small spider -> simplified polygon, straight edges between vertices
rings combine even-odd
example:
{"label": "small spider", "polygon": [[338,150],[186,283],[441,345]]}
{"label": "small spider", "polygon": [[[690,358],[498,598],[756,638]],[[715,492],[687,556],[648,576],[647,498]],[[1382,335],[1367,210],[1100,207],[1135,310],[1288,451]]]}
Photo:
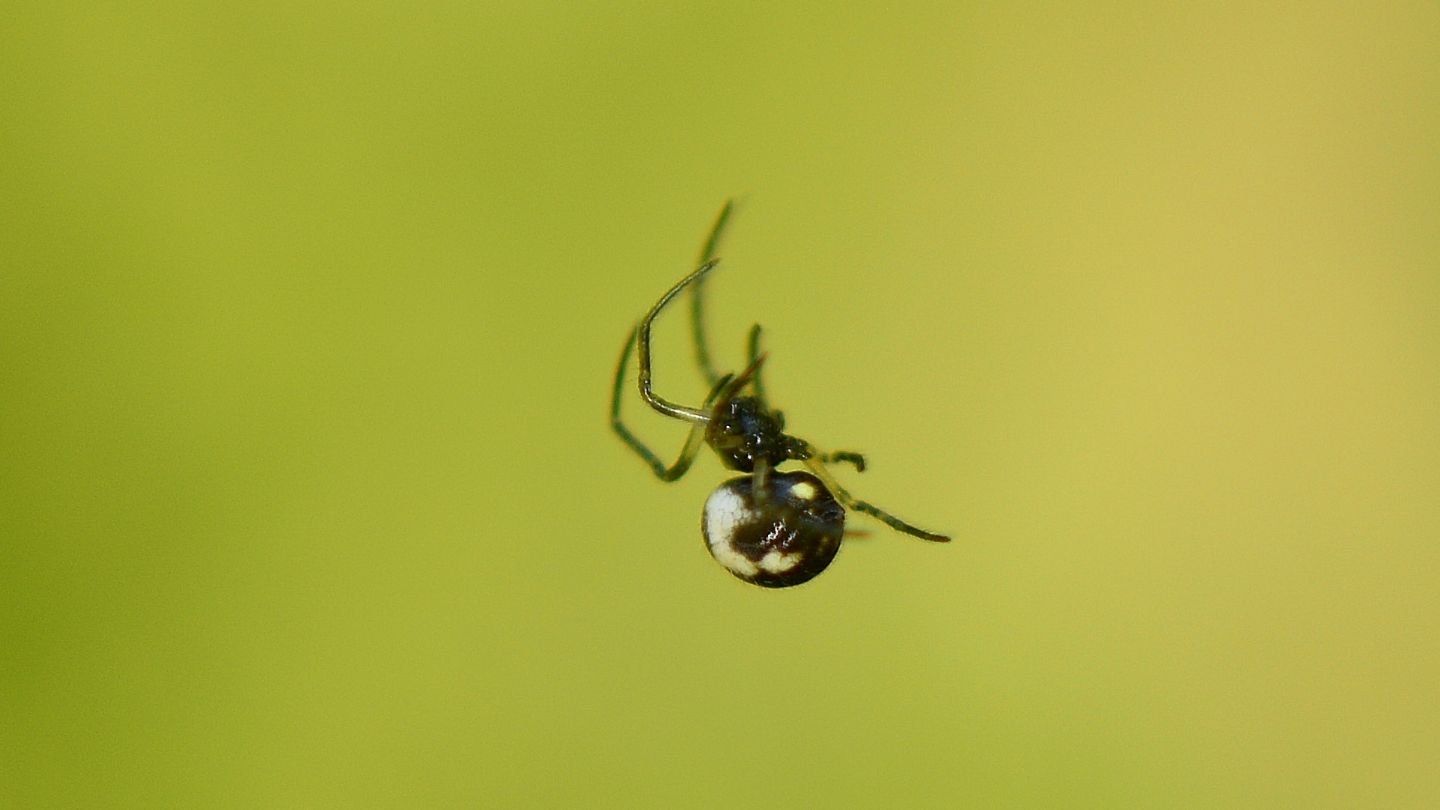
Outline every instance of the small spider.
{"label": "small spider", "polygon": [[[703,318],[703,281],[719,262],[714,254],[734,206],[729,201],[721,211],[701,251],[699,267],[667,291],[629,333],[618,362],[611,401],[611,425],[620,438],[642,458],[662,481],[673,482],[686,473],[703,443],[709,444],[728,468],[749,474],[725,481],[705,502],[701,529],[711,555],[734,576],[760,586],[776,588],[803,584],[822,572],[836,556],[843,534],[846,508],[869,514],[896,530],[925,540],[947,542],[951,538],[919,529],[848,493],[830,473],[827,464],[847,462],[863,473],[866,464],[862,454],[846,451],[823,453],[803,439],[784,433],[784,415],[768,405],[760,372],[767,356],[759,352],[761,326],[752,325],[748,338],[748,366],[739,374],[717,375],[706,347]],[[651,328],[660,312],[687,286],[691,291],[692,332],[697,363],[712,388],[701,408],[686,407],[664,399],[652,391]],[[629,355],[638,345],[639,390],[644,401],[661,414],[690,423],[692,428],[676,462],[668,467],[623,424],[620,416],[621,396]],[[776,467],[788,461],[802,462],[806,471],[779,472]]]}

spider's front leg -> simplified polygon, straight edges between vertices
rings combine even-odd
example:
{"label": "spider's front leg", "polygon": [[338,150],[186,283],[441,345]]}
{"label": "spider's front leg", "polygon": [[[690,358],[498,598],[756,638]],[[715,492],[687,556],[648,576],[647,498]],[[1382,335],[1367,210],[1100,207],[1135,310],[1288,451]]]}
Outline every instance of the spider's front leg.
{"label": "spider's front leg", "polygon": [[[704,278],[698,280],[691,289],[691,315],[692,337],[697,366],[708,384],[713,385],[721,376],[715,371],[709,352],[705,331],[704,314]],[[734,208],[734,200],[727,200],[714,223],[701,249],[697,265],[703,265],[717,259],[716,255]]]}
{"label": "spider's front leg", "polygon": [[621,398],[628,359],[636,341],[638,327],[630,331],[618,362],[613,386],[610,419],[612,428],[619,437],[647,463],[658,478],[666,482],[676,481],[686,473],[703,445],[705,424],[700,422],[693,423],[677,460],[669,467],[625,426],[621,418]]}

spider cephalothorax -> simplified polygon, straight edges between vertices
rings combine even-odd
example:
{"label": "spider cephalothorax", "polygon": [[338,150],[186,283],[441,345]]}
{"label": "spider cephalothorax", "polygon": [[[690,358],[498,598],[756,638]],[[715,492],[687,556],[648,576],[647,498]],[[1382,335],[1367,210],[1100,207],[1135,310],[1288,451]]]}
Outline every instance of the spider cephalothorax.
{"label": "spider cephalothorax", "polygon": [[716,451],[727,468],[748,472],[753,470],[757,462],[767,463],[773,467],[787,460],[800,460],[809,454],[804,442],[783,433],[784,421],[781,413],[768,410],[760,400],[753,396],[738,396],[717,404],[711,411],[711,419],[705,430],[705,441]]}
{"label": "spider cephalothorax", "polygon": [[[784,433],[784,414],[769,407],[760,375],[765,356],[759,353],[760,326],[752,325],[748,342],[749,366],[739,375],[717,375],[711,366],[703,328],[703,280],[718,265],[714,253],[733,207],[727,202],[703,247],[699,267],[666,292],[629,334],[618,363],[611,402],[611,428],[665,481],[675,481],[687,471],[702,444],[709,444],[727,468],[750,474],[725,481],[708,499],[702,517],[702,532],[711,555],[735,576],[763,587],[784,587],[804,583],[820,573],[833,561],[843,536],[846,509],[867,513],[901,532],[927,540],[945,542],[949,537],[921,530],[868,503],[852,497],[831,474],[827,465],[844,461],[863,472],[866,460],[859,453],[844,451],[821,453],[803,439]],[[712,388],[702,408],[691,408],[667,401],[653,392],[650,337],[654,320],[676,295],[688,287],[692,290],[692,326],[697,362]],[[619,415],[626,365],[633,349],[639,357],[639,390],[644,401],[659,413],[691,423],[691,432],[675,463],[668,467],[624,425]],[[807,471],[780,472],[776,467],[789,461],[802,462]]]}

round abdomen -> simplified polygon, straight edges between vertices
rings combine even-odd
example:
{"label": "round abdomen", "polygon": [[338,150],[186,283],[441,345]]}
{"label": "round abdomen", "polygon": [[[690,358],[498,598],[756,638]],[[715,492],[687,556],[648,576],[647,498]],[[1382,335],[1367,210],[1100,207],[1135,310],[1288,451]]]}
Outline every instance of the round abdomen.
{"label": "round abdomen", "polygon": [[702,517],[702,532],[711,555],[737,578],[765,587],[786,587],[804,583],[822,572],[836,556],[844,530],[845,511],[817,477],[807,472],[770,473],[762,498],[756,499],[751,475],[726,480],[707,500]]}

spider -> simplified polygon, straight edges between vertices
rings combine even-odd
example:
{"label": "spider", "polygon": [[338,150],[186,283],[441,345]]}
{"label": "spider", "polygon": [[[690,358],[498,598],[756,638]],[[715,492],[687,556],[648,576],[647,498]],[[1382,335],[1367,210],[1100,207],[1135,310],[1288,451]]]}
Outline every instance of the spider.
{"label": "spider", "polygon": [[[735,577],[763,587],[778,588],[803,584],[821,573],[835,558],[843,535],[846,509],[868,514],[900,532],[931,541],[948,542],[950,537],[925,531],[849,494],[836,480],[827,465],[846,462],[863,473],[866,459],[859,453],[848,451],[822,452],[803,439],[784,433],[784,413],[769,406],[761,373],[767,355],[759,351],[761,326],[753,324],[747,339],[748,366],[739,374],[718,375],[711,362],[704,333],[703,286],[707,276],[719,263],[715,253],[733,210],[733,202],[725,203],[703,245],[698,268],[667,290],[628,334],[617,365],[611,403],[611,426],[621,439],[646,462],[661,481],[674,482],[687,472],[703,444],[709,444],[727,468],[748,474],[724,481],[707,500],[702,513],[702,533],[710,554]],[[691,292],[691,325],[697,365],[711,388],[700,409],[677,404],[653,393],[650,338],[654,320],[687,287]],[[656,412],[689,423],[692,427],[676,461],[668,466],[623,424],[620,413],[626,368],[632,351],[638,351],[640,397]],[[800,462],[805,469],[781,473],[776,467],[790,461]]]}

